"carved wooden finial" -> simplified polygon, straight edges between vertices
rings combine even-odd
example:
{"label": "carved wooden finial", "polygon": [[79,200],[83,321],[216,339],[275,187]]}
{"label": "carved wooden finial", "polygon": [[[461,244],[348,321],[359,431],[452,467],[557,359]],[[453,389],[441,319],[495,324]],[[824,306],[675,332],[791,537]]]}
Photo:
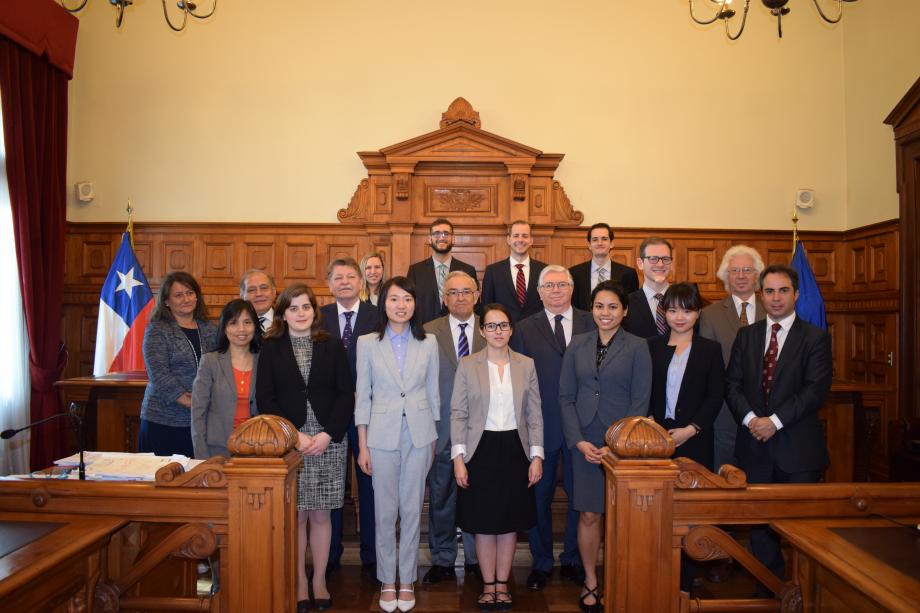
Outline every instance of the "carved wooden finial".
{"label": "carved wooden finial", "polygon": [[292,423],[282,417],[271,415],[259,415],[248,420],[235,429],[228,440],[228,448],[232,456],[281,457],[297,445],[297,432]]}
{"label": "carved wooden finial", "polygon": [[442,113],[442,119],[440,123],[441,128],[447,127],[459,121],[465,122],[476,128],[481,128],[481,123],[479,113],[475,111],[471,104],[462,97],[457,97],[449,106],[446,112]]}
{"label": "carved wooden finial", "polygon": [[609,428],[606,434],[605,441],[609,448],[620,458],[667,458],[671,457],[675,449],[674,441],[663,428],[653,420],[646,417],[628,417],[618,421]]}

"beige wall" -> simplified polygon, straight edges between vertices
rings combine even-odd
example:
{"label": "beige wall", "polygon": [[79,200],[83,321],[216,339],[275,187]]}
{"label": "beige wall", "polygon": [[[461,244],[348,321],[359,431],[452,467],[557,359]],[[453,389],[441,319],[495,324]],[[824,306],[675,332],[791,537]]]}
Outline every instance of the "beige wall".
{"label": "beige wall", "polygon": [[877,125],[911,82],[909,65],[892,75],[875,67],[902,49],[917,49],[918,2],[885,0],[910,14],[905,20],[882,9],[847,6],[846,28],[823,25],[806,2],[795,2],[780,41],[767,11],[753,2],[747,30],[739,42],[729,43],[717,28],[693,26],[683,1],[641,2],[519,0],[448,2],[429,0],[274,1],[268,4],[222,0],[213,20],[193,23],[179,36],[165,26],[159,2],[142,2],[128,10],[122,31],[114,30],[114,12],[106,2],[94,0],[82,14],[71,100],[68,181],[93,180],[98,198],[88,206],[70,202],[67,218],[73,221],[123,221],[126,199],[133,198],[137,221],[334,221],[336,211],[347,203],[364,171],[355,151],[377,149],[437,128],[441,113],[455,96],[465,96],[481,114],[483,128],[548,152],[566,153],[557,175],[587,222],[606,220],[621,226],[787,228],[795,188],[814,187],[819,205],[803,216],[802,228],[837,230],[897,216],[892,177],[891,136]]}

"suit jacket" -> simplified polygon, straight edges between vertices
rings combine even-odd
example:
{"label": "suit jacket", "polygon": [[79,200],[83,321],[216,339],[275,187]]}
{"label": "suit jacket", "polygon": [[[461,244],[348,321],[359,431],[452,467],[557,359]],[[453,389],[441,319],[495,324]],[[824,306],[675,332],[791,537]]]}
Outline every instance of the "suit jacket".
{"label": "suit jacket", "polygon": [[659,335],[655,321],[655,315],[650,308],[642,287],[628,295],[628,312],[622,323],[622,327],[632,334],[639,337],[647,339]]}
{"label": "suit jacket", "polygon": [[[435,452],[440,453],[450,447],[450,419],[451,401],[456,371],[458,366],[458,359],[454,344],[448,316],[443,316],[424,325],[426,332],[434,336],[437,342],[439,354],[439,372],[440,418],[437,425],[438,441]],[[470,353],[476,353],[485,347],[485,340],[478,331],[479,321],[478,316],[474,316],[474,330],[467,329],[466,332],[470,346]]]}
{"label": "suit jacket", "polygon": [[[587,261],[573,266],[569,269],[574,281],[574,289],[572,299],[573,307],[590,312],[592,308],[590,297],[592,289],[591,284],[591,272],[592,260]],[[637,272],[632,268],[611,260],[610,279],[619,283],[628,294],[638,290],[640,286]]]}
{"label": "suit jacket", "polygon": [[828,333],[796,317],[785,341],[777,362],[769,398],[764,402],[761,384],[766,340],[767,320],[762,320],[739,330],[733,346],[726,377],[727,401],[739,424],[751,410],[759,417],[769,416],[775,413],[784,426],[765,443],[755,440],[744,426],[739,426],[735,451],[742,468],[765,458],[785,472],[824,470],[830,462],[818,414],[831,386],[832,370],[831,338]]}
{"label": "suit jacket", "polygon": [[[486,349],[461,359],[457,370],[451,404],[451,439],[454,445],[463,444],[466,448],[464,462],[468,463],[472,458],[485,429],[489,406],[491,389]],[[525,453],[529,459],[532,446],[543,446],[543,425],[540,395],[535,366],[532,359],[510,350],[509,372],[511,377],[513,401],[518,434]]]}
{"label": "suit jacket", "polygon": [[559,398],[566,444],[572,449],[580,441],[589,439],[584,433],[584,429],[597,417],[608,426],[625,417],[647,415],[651,388],[651,359],[646,341],[621,329],[615,334],[604,360],[598,369],[596,362],[597,331],[587,332],[574,337],[570,343],[563,359]]}
{"label": "suit jacket", "polygon": [[[557,450],[563,446],[564,441],[559,400],[559,382],[564,353],[556,341],[553,328],[547,318],[545,309],[518,322],[515,327],[510,344],[514,350],[533,359],[538,376],[542,406],[544,429],[544,446],[548,452]],[[592,314],[573,308],[572,340],[576,335],[596,329]]]}
{"label": "suit jacket", "polygon": [[[702,310],[699,320],[699,334],[706,338],[717,341],[721,345],[724,363],[727,364],[731,355],[731,349],[740,326],[740,322],[732,296],[728,295],[720,301],[709,305]],[[755,293],[755,317],[753,323],[764,319],[766,314],[759,296]]]}
{"label": "suit jacket", "polygon": [[724,365],[719,344],[695,334],[689,350],[686,367],[680,385],[673,419],[666,419],[668,370],[676,348],[667,344],[670,336],[661,336],[647,339],[652,362],[652,385],[649,408],[649,414],[660,425],[666,429],[687,427],[691,422],[700,427],[700,432],[678,447],[675,456],[689,457],[712,470],[714,447],[713,423],[723,403],[724,393]]}
{"label": "suit jacket", "polygon": [[305,382],[298,366],[289,335],[286,330],[280,337],[263,340],[259,359],[256,392],[257,405],[260,413],[278,415],[286,418],[298,429],[304,424],[308,399],[318,421],[334,442],[339,442],[344,438],[354,410],[354,387],[350,377],[346,353],[340,341],[333,338],[314,340],[309,380]]}
{"label": "suit jacket", "polygon": [[[433,258],[429,257],[413,264],[409,268],[406,276],[416,286],[416,309],[419,313],[423,324],[447,314],[438,291]],[[474,267],[452,256],[448,272],[459,270],[465,272],[478,282],[476,271]]]}
{"label": "suit jacket", "polygon": [[400,374],[390,340],[385,336],[380,340],[376,332],[359,337],[357,345],[357,365],[358,371],[356,395],[355,425],[367,425],[366,440],[368,447],[384,450],[398,449],[402,418],[405,414],[414,448],[420,448],[436,440],[438,436],[435,423],[440,419],[439,364],[437,341],[431,335],[420,341],[410,334],[409,344],[403,375]]}
{"label": "suit jacket", "polygon": [[537,288],[540,273],[546,264],[530,257],[529,270],[525,302],[523,307],[518,303],[516,285],[516,275],[512,275],[510,257],[494,263],[486,267],[483,279],[482,294],[482,304],[499,303],[508,309],[513,323],[540,311],[544,308],[538,293]]}
{"label": "suit jacket", "polygon": [[[357,314],[352,322],[353,332],[353,340],[350,346],[345,348],[352,377],[352,383],[354,386],[357,377],[356,360],[356,347],[358,337],[376,330],[378,323],[378,308],[367,302],[359,301]],[[341,342],[341,334],[339,326],[337,302],[320,307],[323,328],[334,338]]]}
{"label": "suit jacket", "polygon": [[[205,459],[210,457],[209,446],[222,448],[222,455],[229,457],[227,449],[227,441],[233,430],[233,425],[237,407],[237,387],[229,351],[223,353],[212,351],[203,356],[192,390],[191,431],[196,459]],[[256,389],[258,354],[254,354],[249,396],[250,416],[257,414]]]}

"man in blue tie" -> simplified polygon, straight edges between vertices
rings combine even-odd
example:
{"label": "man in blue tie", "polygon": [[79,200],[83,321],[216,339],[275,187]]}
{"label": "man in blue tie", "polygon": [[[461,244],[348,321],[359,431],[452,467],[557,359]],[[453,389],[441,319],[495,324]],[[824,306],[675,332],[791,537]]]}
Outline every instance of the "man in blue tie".
{"label": "man in blue tie", "polygon": [[[356,348],[357,338],[376,329],[379,314],[375,307],[358,299],[361,276],[359,264],[352,258],[340,258],[331,262],[327,270],[327,279],[330,290],[336,301],[320,308],[323,327],[335,338],[341,339],[347,354],[351,370],[353,384],[356,378]],[[360,554],[363,576],[376,579],[376,562],[373,489],[370,477],[357,469],[356,476],[358,485],[360,529]],[[330,572],[339,568],[342,553],[343,509],[336,509],[331,513],[332,527],[332,538],[328,568]],[[358,451],[356,430],[353,421],[348,430],[349,446],[356,460]]]}
{"label": "man in blue tie", "polygon": [[[434,459],[428,475],[429,491],[429,546],[433,565],[423,578],[423,583],[429,585],[455,576],[454,567],[457,555],[456,520],[456,486],[450,454],[450,407],[455,375],[459,360],[482,349],[486,341],[478,332],[478,318],[473,311],[479,297],[476,280],[462,270],[447,274],[444,285],[444,300],[449,314],[425,324],[425,330],[437,339],[439,350],[439,363],[440,419],[437,424],[438,436]],[[478,574],[474,535],[463,532],[465,568],[468,573]]]}

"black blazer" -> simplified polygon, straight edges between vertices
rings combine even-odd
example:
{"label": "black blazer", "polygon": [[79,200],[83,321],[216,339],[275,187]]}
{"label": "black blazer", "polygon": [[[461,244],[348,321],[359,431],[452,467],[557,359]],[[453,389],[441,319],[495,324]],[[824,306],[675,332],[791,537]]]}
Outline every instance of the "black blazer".
{"label": "black blazer", "polygon": [[[429,257],[413,264],[409,268],[406,276],[416,286],[416,310],[420,313],[422,325],[447,314],[438,292],[433,259]],[[449,273],[457,270],[465,272],[478,282],[476,271],[474,267],[452,256]]]}
{"label": "black blazer", "polygon": [[483,280],[482,293],[482,304],[499,303],[508,309],[513,323],[543,310],[543,305],[537,290],[538,281],[540,273],[547,264],[530,258],[526,297],[523,308],[518,302],[515,277],[512,276],[510,257],[486,266]]}
{"label": "black blazer", "polygon": [[333,337],[314,341],[309,380],[305,383],[298,367],[287,331],[280,337],[263,340],[261,349],[256,382],[256,397],[259,413],[279,415],[289,420],[298,429],[304,424],[306,417],[306,405],[309,400],[317,419],[334,442],[340,442],[344,437],[353,415],[355,399],[355,386],[349,375],[347,356],[341,342]]}
{"label": "black blazer", "polygon": [[[550,324],[545,311],[543,310],[522,320],[515,326],[510,342],[511,349],[533,359],[537,373],[542,406],[544,433],[544,447],[547,452],[558,450],[564,446],[561,411],[559,401],[559,382],[564,352],[556,341],[553,328]],[[572,338],[581,333],[593,330],[597,327],[590,313],[573,308],[572,325]]]}
{"label": "black blazer", "polygon": [[644,292],[641,288],[628,295],[628,312],[622,323],[623,328],[635,335],[647,339],[652,337],[659,336],[655,320],[655,316],[651,311]]}
{"label": "black blazer", "polygon": [[[356,363],[356,347],[358,337],[371,332],[376,331],[378,323],[378,311],[377,307],[367,302],[359,301],[357,315],[352,323],[353,329],[353,339],[351,345],[345,348],[352,378],[352,383],[354,387],[357,378]],[[339,327],[337,304],[334,302],[320,307],[323,328],[334,338],[341,341],[341,335]]]}
{"label": "black blazer", "polygon": [[[569,269],[574,281],[574,289],[572,299],[573,307],[586,311],[591,311],[592,307],[590,299],[591,291],[591,260],[573,266]],[[638,273],[634,269],[611,260],[611,269],[610,279],[619,283],[623,287],[627,294],[631,293],[639,289]]]}
{"label": "black blazer", "polygon": [[668,369],[676,347],[668,345],[669,335],[648,338],[649,349],[652,361],[652,388],[648,414],[660,425],[666,429],[685,427],[692,422],[700,428],[700,432],[689,439],[675,451],[675,456],[688,457],[712,470],[714,449],[713,423],[723,403],[724,391],[724,367],[720,343],[694,335],[677,400],[674,419],[665,419]]}
{"label": "black blazer", "polygon": [[775,413],[784,426],[765,443],[755,440],[746,428],[739,425],[735,451],[742,468],[766,461],[788,473],[823,470],[830,464],[825,439],[817,414],[825,401],[832,382],[832,362],[831,337],[827,332],[796,317],[779,355],[769,398],[764,402],[761,384],[768,320],[761,320],[739,330],[734,343],[726,375],[727,403],[739,424],[751,410],[759,417],[769,416]]}

